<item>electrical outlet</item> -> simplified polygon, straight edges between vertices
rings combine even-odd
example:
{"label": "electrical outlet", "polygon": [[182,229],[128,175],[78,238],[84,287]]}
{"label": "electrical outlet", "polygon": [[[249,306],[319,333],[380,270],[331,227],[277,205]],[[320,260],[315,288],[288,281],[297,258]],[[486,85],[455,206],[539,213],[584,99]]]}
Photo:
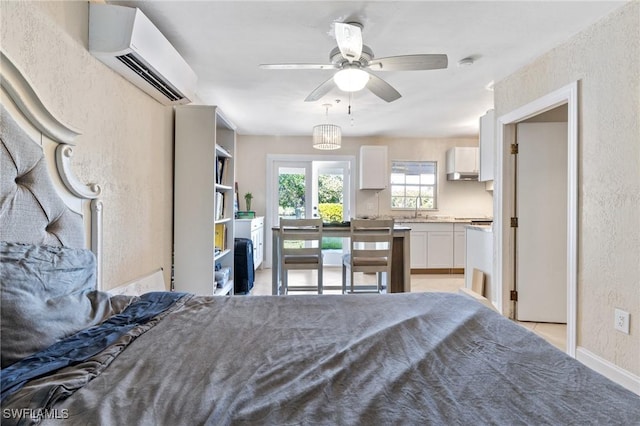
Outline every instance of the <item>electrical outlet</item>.
{"label": "electrical outlet", "polygon": [[630,318],[629,320],[630,315],[629,313],[620,309],[615,309],[614,314],[614,327],[615,329],[629,335],[629,328]]}

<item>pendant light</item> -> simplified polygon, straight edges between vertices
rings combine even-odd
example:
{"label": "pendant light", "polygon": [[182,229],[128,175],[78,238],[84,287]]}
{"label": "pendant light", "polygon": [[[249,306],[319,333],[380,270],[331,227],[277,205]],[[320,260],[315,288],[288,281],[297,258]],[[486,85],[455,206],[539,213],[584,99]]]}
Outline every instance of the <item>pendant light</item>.
{"label": "pendant light", "polygon": [[314,126],[313,129],[313,146],[315,149],[326,150],[330,150],[339,149],[341,146],[341,130],[340,126],[328,123],[328,110],[331,104],[324,104],[325,110],[325,114],[327,118],[327,123]]}

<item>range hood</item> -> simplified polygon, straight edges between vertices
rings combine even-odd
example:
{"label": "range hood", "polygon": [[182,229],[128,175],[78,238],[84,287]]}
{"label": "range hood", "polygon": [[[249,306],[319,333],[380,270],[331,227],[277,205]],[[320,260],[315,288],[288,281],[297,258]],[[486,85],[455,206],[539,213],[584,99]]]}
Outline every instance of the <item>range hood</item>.
{"label": "range hood", "polygon": [[479,173],[479,147],[453,147],[446,151],[446,166],[447,180],[452,181],[478,181]]}

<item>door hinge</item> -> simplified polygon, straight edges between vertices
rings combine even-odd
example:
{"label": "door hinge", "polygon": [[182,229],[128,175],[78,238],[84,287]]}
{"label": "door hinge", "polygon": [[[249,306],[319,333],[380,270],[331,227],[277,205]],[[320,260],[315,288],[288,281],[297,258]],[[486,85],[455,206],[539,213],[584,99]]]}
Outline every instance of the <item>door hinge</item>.
{"label": "door hinge", "polygon": [[510,220],[510,226],[513,228],[517,228],[518,226],[518,218],[516,217],[511,217]]}
{"label": "door hinge", "polygon": [[518,301],[518,292],[515,290],[511,290],[510,293],[510,300],[513,301]]}
{"label": "door hinge", "polygon": [[512,144],[511,145],[510,151],[512,155],[518,154],[518,144],[514,144],[516,143]]}

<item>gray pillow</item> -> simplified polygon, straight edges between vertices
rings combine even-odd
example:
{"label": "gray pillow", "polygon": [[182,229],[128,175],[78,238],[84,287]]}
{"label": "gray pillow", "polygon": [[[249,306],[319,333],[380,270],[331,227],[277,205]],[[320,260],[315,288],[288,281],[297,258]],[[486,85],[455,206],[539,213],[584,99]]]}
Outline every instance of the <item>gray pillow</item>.
{"label": "gray pillow", "polygon": [[1,364],[3,368],[27,356],[44,349],[61,339],[87,327],[98,324],[110,316],[120,312],[130,303],[132,297],[126,296],[111,297],[107,293],[96,291],[96,264],[95,257],[91,251],[66,247],[0,242],[1,321],[0,325],[1,347]]}

